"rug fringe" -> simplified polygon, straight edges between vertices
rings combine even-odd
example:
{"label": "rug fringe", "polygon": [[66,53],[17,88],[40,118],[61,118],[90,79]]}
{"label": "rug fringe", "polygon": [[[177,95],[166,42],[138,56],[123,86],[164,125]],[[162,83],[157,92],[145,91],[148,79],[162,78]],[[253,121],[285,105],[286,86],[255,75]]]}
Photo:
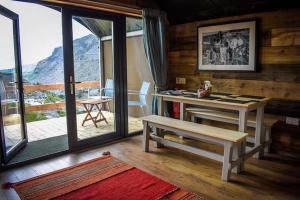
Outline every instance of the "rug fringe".
{"label": "rug fringe", "polygon": [[2,184],[2,189],[9,189],[13,188],[13,184],[15,183],[7,182]]}
{"label": "rug fringe", "polygon": [[111,155],[110,151],[106,151],[102,153],[102,155],[107,156],[107,155]]}

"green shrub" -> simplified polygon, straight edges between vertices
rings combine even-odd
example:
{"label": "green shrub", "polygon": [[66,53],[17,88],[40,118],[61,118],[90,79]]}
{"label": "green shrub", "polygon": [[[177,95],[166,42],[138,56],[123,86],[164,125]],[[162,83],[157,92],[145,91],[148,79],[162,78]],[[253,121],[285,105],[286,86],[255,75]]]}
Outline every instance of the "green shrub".
{"label": "green shrub", "polygon": [[66,115],[66,111],[62,110],[57,110],[58,115],[61,117],[65,117]]}
{"label": "green shrub", "polygon": [[46,94],[47,96],[44,101],[46,103],[53,103],[63,100],[63,99],[58,96],[60,95],[57,95],[54,93],[47,91]]}
{"label": "green shrub", "polygon": [[13,102],[9,102],[11,103],[8,103],[8,109],[12,108],[16,108],[17,107],[17,103]]}
{"label": "green shrub", "polygon": [[46,114],[42,112],[26,112],[25,114],[26,122],[32,122],[36,121],[45,120],[47,119]]}

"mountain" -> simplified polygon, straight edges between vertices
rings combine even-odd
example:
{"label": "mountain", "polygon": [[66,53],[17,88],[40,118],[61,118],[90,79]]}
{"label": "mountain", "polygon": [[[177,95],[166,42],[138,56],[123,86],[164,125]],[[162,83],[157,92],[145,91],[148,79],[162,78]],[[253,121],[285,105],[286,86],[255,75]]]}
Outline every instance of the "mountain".
{"label": "mountain", "polygon": [[22,71],[23,75],[25,73],[31,73],[35,68],[37,64],[38,63],[34,63],[32,64],[22,65]]}
{"label": "mountain", "polygon": [[[99,80],[100,75],[99,68],[99,42],[97,37],[91,34],[86,36],[79,38],[73,41],[74,56],[75,74],[75,80],[80,82],[87,81],[92,81]],[[36,66],[33,71],[26,73],[25,77],[30,83],[39,84],[64,83],[64,70],[63,55],[63,51],[62,47],[55,48],[50,56],[38,62]]]}

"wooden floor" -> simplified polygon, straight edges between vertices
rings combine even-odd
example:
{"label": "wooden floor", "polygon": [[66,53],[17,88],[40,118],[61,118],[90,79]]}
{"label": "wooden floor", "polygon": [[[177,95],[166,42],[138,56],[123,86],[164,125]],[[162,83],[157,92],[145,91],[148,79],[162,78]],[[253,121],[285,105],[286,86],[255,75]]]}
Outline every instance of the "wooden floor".
{"label": "wooden floor", "polygon": [[[282,199],[287,200],[299,199],[300,193],[300,165],[299,161],[288,160],[274,155],[269,155],[263,160],[250,159],[246,163],[245,170],[247,171],[239,175],[232,175],[230,182],[224,182],[220,179],[221,173],[221,164],[217,162],[178,150],[166,148],[157,149],[150,145],[150,153],[144,153],[141,148],[142,144],[141,136],[130,138],[118,143],[108,145],[104,147],[92,149],[75,153],[71,153],[57,158],[6,171],[0,174],[0,184],[4,183],[8,181],[13,182],[19,181],[76,164],[91,159],[101,156],[103,151],[110,151],[112,155],[118,158],[152,174],[179,186],[203,195],[209,199],[241,199],[245,200],[250,199],[257,200],[261,199],[266,200]],[[1,199],[13,200],[18,198],[13,190],[5,190],[1,189],[0,192]]]}
{"label": "wooden floor", "polygon": [[[67,127],[66,117],[60,117],[44,120],[26,123],[27,129],[27,133],[29,142],[32,142],[58,136],[64,135],[68,134]],[[98,127],[95,127],[92,121],[87,121],[83,127],[81,124],[86,115],[86,113],[81,114],[77,114],[77,123],[78,139],[84,139],[101,135],[107,134],[115,131],[115,122],[114,113],[109,112],[105,111],[102,111],[108,122],[107,125],[104,121],[97,123]],[[5,127],[7,146],[12,146],[20,141],[21,137],[20,136],[20,124],[10,125]],[[142,121],[138,118],[129,116],[128,121],[128,128],[129,133],[139,131],[143,129],[142,125]],[[96,116],[97,112],[92,112],[92,116]]]}

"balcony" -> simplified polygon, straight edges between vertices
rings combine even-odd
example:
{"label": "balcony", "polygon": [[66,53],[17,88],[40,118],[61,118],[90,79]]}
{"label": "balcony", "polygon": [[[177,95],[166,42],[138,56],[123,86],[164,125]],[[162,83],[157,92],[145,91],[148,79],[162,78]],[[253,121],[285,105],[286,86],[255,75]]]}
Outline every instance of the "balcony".
{"label": "balcony", "polygon": [[[24,84],[24,94],[26,103],[25,110],[27,121],[27,131],[29,142],[32,142],[49,138],[65,135],[68,133],[67,128],[65,112],[65,101],[63,100],[47,103],[43,103],[43,99],[37,100],[30,105],[27,98],[30,93],[37,92],[45,93],[51,91],[64,91],[64,84],[31,85]],[[104,122],[97,123],[98,127],[95,127],[92,121],[86,122],[84,126],[81,125],[86,113],[79,102],[77,102],[77,126],[78,138],[79,140],[96,136],[107,134],[115,131],[114,122],[114,114],[112,108],[110,112],[106,110],[102,111],[108,122],[108,125]],[[7,146],[14,144],[19,140],[18,130],[20,126],[14,119],[14,115],[8,113],[4,119],[7,125],[5,128],[7,133],[6,136]],[[90,90],[96,90],[100,88],[100,84],[99,81],[93,81],[89,82],[84,82],[76,84],[76,90],[82,94],[78,101],[88,99]],[[128,116],[128,132],[131,133],[142,130],[142,124],[138,117],[134,117]],[[61,115],[51,118],[42,117],[36,121],[33,119],[29,119],[30,113],[44,113],[50,111],[60,111]],[[94,110],[91,115],[95,115],[97,114]]]}

